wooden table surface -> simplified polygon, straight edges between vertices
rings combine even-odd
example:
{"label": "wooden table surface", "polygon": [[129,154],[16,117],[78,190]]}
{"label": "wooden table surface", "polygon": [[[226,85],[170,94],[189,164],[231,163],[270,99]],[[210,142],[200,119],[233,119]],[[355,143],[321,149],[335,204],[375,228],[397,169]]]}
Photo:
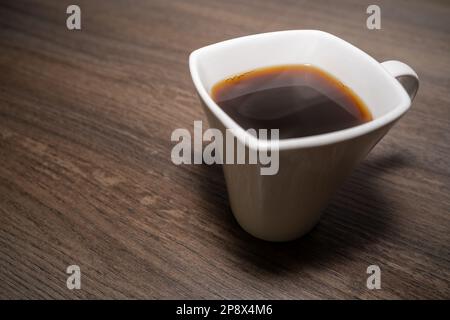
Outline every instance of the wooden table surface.
{"label": "wooden table surface", "polygon": [[[450,298],[450,77],[450,3],[446,1],[376,1],[381,8],[381,30],[367,30],[366,25],[366,7],[373,1],[263,1],[259,0],[199,1],[75,1],[81,8],[82,31],[69,31],[66,27],[66,8],[72,1],[0,1],[0,298],[265,298],[298,299],[321,298]],[[219,166],[195,165],[175,166],[170,159],[172,131],[176,128],[193,129],[193,120],[206,120],[196,95],[188,70],[188,54],[196,48],[237,36],[284,29],[321,29],[341,37],[366,51],[379,61],[398,59],[410,64],[420,76],[421,86],[413,107],[377,146],[336,194],[316,228],[303,238],[289,243],[274,244],[254,239],[240,228],[231,213],[222,171]],[[67,265],[80,265],[82,290],[70,290],[66,287]],[[366,268],[373,263],[381,267],[381,290],[368,290]]]}

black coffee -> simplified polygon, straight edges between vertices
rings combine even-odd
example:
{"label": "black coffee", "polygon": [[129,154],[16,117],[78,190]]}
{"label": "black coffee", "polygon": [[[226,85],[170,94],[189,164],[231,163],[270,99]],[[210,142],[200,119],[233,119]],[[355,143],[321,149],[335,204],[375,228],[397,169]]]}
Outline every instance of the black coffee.
{"label": "black coffee", "polygon": [[294,138],[321,134],[353,127],[371,121],[372,117],[369,110],[357,95],[333,76],[314,66],[306,65],[286,65],[263,68],[244,73],[218,82],[212,89],[212,98],[226,113],[244,129],[279,129],[280,139]]}

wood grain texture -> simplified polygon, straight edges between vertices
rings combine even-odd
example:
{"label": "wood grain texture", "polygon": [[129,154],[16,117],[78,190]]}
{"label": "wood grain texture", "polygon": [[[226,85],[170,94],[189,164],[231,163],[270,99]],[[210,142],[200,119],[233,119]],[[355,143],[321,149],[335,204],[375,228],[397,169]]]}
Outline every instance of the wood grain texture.
{"label": "wood grain texture", "polygon": [[[446,1],[377,1],[382,11],[382,30],[370,31],[365,26],[367,6],[373,1],[263,1],[259,0],[201,1],[76,1],[82,9],[82,31],[68,31],[65,24],[67,7],[73,1],[0,1],[0,298],[273,298],[277,299],[344,298],[376,299],[383,298],[450,298],[450,92],[450,3]],[[205,119],[190,78],[187,62],[190,51],[205,45],[238,36],[275,30],[312,28],[330,32],[360,47],[378,60],[399,59],[414,67],[421,79],[421,87],[412,109],[371,153],[334,197],[317,227],[305,237],[291,243],[273,244],[253,239],[237,225],[230,211],[221,167],[204,165],[174,166],[170,160],[170,132],[179,127],[192,128],[194,119]],[[382,272],[382,290],[366,289],[366,267],[372,264],[380,265]],[[82,290],[66,289],[66,266],[78,264],[82,272]]]}

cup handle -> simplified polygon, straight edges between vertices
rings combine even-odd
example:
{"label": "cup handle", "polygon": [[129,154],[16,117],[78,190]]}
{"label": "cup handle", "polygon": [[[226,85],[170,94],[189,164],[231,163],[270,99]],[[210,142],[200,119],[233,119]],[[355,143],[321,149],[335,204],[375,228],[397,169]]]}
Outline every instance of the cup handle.
{"label": "cup handle", "polygon": [[390,60],[381,63],[382,66],[394,77],[400,82],[406,91],[409,95],[412,101],[417,93],[419,86],[419,79],[417,73],[410,67],[406,64],[402,62],[394,60]]}

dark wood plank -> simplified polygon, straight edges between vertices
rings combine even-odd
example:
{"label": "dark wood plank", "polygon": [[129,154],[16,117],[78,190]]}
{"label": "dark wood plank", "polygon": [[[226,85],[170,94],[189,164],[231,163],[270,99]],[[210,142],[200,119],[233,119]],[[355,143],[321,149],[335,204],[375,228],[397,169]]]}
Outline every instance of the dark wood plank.
{"label": "dark wood plank", "polygon": [[[210,1],[153,1],[77,1],[82,10],[82,31],[71,32],[65,26],[67,1],[1,1],[0,6],[0,267],[0,298],[370,298],[450,298],[450,144],[450,77],[450,4],[446,1],[378,1],[382,11],[382,30],[370,31],[365,26],[367,1]],[[172,130],[179,127],[191,128],[195,119],[205,119],[190,79],[187,62],[190,51],[208,44],[243,35],[276,30],[318,28],[340,36],[373,55],[377,60],[399,59],[413,66],[421,77],[421,87],[413,108],[372,152],[335,196],[317,227],[304,238],[286,244],[273,244],[256,240],[240,229],[231,214],[221,168],[217,166],[174,166],[170,160]],[[382,268],[382,290],[366,289],[366,267],[376,263]],[[78,264],[82,272],[82,290],[66,289],[66,266]]]}

